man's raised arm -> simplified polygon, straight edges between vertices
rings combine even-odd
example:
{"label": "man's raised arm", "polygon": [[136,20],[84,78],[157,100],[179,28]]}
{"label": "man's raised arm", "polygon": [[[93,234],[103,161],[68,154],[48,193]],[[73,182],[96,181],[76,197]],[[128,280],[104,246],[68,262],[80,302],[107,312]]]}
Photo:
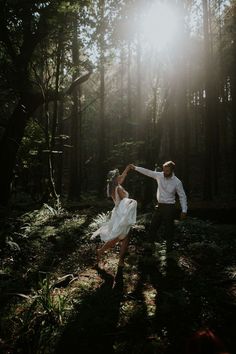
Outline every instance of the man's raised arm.
{"label": "man's raised arm", "polygon": [[152,178],[156,179],[157,175],[158,177],[159,172],[154,171],[141,167],[136,166],[132,164],[130,164],[130,169],[132,169],[142,174]]}

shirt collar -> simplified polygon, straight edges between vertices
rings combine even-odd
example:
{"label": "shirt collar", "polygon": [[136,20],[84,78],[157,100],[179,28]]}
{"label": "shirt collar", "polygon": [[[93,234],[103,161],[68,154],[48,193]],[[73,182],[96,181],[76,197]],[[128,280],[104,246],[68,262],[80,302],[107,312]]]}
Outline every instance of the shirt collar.
{"label": "shirt collar", "polygon": [[174,172],[173,172],[171,177],[169,177],[169,178],[164,176],[164,172],[162,172],[164,178],[168,179],[169,180],[173,179],[175,176]]}

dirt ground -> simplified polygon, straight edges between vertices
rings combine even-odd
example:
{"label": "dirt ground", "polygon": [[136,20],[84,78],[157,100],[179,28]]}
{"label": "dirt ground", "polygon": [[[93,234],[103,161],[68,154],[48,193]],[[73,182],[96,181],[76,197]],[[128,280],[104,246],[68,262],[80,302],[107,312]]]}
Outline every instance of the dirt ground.
{"label": "dirt ground", "polygon": [[101,262],[96,266],[96,249],[100,243],[100,240],[90,241],[91,225],[103,209],[91,207],[75,210],[55,210],[46,205],[43,208],[15,216],[11,216],[5,221],[1,233],[5,241],[1,250],[0,288],[1,294],[0,353],[101,353],[127,353],[186,354],[186,344],[193,333],[201,328],[209,328],[222,340],[227,350],[232,354],[236,352],[235,336],[236,274],[235,253],[236,245],[235,224],[217,224],[191,216],[184,222],[176,221],[175,237],[172,241],[172,250],[167,252],[167,245],[161,229],[155,242],[151,242],[147,231],[150,215],[139,213],[137,225],[131,230],[129,250],[123,269],[118,267],[119,245],[105,254]]}

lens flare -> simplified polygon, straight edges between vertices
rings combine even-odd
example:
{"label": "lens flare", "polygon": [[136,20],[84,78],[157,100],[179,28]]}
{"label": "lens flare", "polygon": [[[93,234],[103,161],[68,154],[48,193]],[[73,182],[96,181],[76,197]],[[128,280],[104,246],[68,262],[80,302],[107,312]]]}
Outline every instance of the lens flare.
{"label": "lens flare", "polygon": [[161,2],[155,2],[149,9],[147,13],[143,13],[143,19],[140,24],[141,28],[141,33],[144,41],[151,46],[161,50],[172,42],[178,32],[178,17],[177,10],[169,5]]}

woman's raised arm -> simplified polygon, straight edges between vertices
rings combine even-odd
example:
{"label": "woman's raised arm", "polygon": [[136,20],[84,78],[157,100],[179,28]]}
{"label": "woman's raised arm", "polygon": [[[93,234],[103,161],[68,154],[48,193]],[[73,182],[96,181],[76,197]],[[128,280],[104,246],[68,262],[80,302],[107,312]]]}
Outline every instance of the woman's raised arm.
{"label": "woman's raised arm", "polygon": [[126,177],[128,172],[131,168],[130,169],[130,165],[127,165],[125,169],[122,173],[122,174],[118,176],[118,184],[122,184],[124,181]]}

